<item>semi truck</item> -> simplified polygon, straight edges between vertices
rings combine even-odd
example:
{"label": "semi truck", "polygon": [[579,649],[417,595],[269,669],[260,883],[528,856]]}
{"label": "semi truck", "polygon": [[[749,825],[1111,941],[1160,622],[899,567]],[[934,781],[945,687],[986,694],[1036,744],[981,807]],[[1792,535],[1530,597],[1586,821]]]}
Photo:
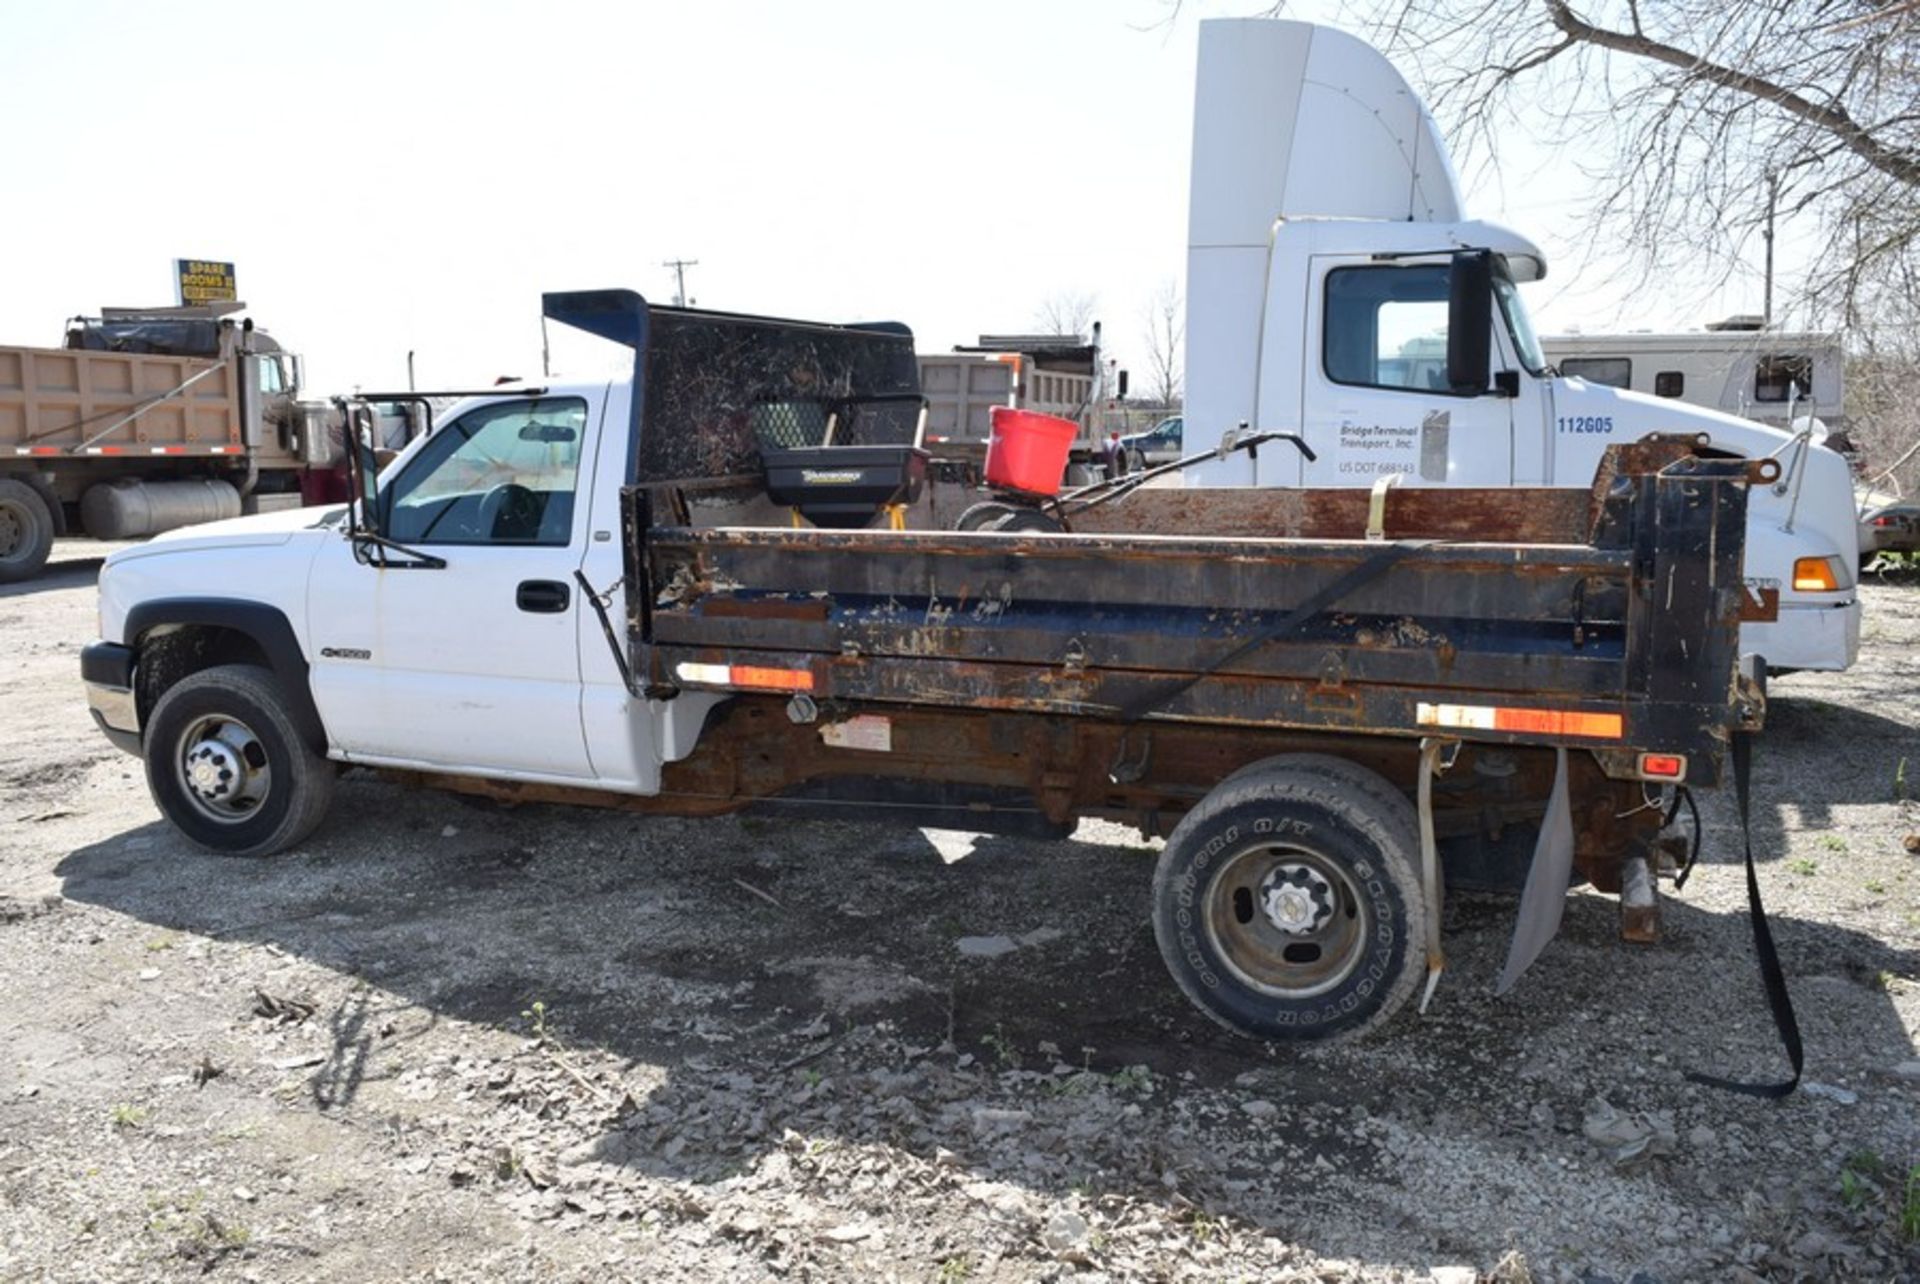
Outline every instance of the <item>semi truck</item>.
{"label": "semi truck", "polygon": [[1498,486],[1376,496],[1349,488],[1146,490],[1103,508],[1100,533],[879,529],[925,477],[924,403],[905,326],[834,326],[652,306],[627,290],[546,295],[547,317],[631,348],[631,375],[604,382],[509,385],[463,401],[384,468],[374,468],[364,417],[349,415],[355,485],[349,505],[242,517],[161,535],[107,558],[99,579],[101,634],[80,656],[93,718],[112,743],[140,756],[155,804],[185,836],[217,852],[259,856],[294,848],[323,823],[343,767],[512,800],[590,804],[644,814],[717,815],[755,806],[1057,837],[1085,816],[1119,819],[1165,839],[1146,911],[1175,984],[1208,1015],[1234,1031],[1281,1041],[1354,1035],[1385,1021],[1445,967],[1440,905],[1447,879],[1518,890],[1536,865],[1548,871],[1521,916],[1550,921],[1575,874],[1623,897],[1623,931],[1644,936],[1664,817],[1648,791],[1718,783],[1730,744],[1764,719],[1764,677],[1736,655],[1739,622],[1768,614],[1742,583],[1747,496],[1780,476],[1777,462],[1727,459],[1689,436],[1611,442],[1588,491]]}
{"label": "semi truck", "polygon": [[1529,318],[1521,290],[1548,270],[1542,249],[1512,228],[1468,217],[1443,137],[1430,111],[1385,57],[1364,42],[1328,27],[1291,21],[1217,19],[1200,23],[1190,197],[1185,428],[1189,450],[1239,428],[1299,432],[1315,451],[1239,452],[1182,474],[1188,486],[1585,487],[1608,446],[1652,433],[1704,434],[1710,449],[1734,458],[1776,460],[1782,475],[1750,498],[1746,572],[1756,590],[1779,594],[1778,619],[1743,625],[1743,647],[1775,669],[1845,669],[1858,653],[1861,611],[1856,578],[1860,541],[1847,462],[1806,433],[1553,371]]}
{"label": "semi truck", "polygon": [[78,533],[109,540],[137,538],[192,523],[301,505],[303,484],[338,463],[327,403],[301,400],[302,363],[231,304],[112,310],[70,321],[62,347],[0,347],[0,582],[22,581],[40,573],[57,535]]}

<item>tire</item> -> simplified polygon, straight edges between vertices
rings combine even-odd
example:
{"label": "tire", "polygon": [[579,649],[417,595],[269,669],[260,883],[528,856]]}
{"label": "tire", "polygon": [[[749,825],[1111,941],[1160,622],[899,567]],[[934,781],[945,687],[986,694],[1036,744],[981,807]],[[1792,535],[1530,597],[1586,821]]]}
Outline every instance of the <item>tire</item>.
{"label": "tire", "polygon": [[963,511],[955,522],[953,528],[957,531],[969,531],[985,529],[1014,511],[1012,506],[1001,501],[983,501],[970,506]]}
{"label": "tire", "polygon": [[30,485],[14,479],[0,479],[0,583],[20,582],[38,576],[48,560],[54,537],[55,523],[44,497]]}
{"label": "tire", "polygon": [[1419,872],[1417,827],[1411,803],[1366,768],[1319,755],[1294,755],[1255,764],[1223,782],[1178,824],[1159,858],[1153,885],[1153,928],[1164,959],[1181,991],[1210,1018],[1236,1033],[1277,1041],[1326,1041],[1357,1036],[1384,1023],[1408,1001],[1423,974],[1426,903]]}
{"label": "tire", "polygon": [[993,531],[1004,533],[1027,532],[1045,532],[1058,533],[1065,529],[1057,519],[1035,509],[1015,508],[986,528]]}
{"label": "tire", "polygon": [[303,740],[286,709],[286,701],[272,672],[256,665],[221,665],[194,673],[169,688],[157,702],[145,728],[143,740],[147,780],[155,802],[170,821],[197,844],[222,854],[247,857],[273,855],[298,843],[317,827],[331,803],[336,767]]}

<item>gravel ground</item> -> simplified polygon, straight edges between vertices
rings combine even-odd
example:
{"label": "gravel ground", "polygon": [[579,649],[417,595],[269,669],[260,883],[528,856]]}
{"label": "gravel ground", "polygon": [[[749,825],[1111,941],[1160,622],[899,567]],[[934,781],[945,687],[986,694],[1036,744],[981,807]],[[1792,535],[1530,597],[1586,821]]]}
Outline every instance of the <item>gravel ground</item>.
{"label": "gravel ground", "polygon": [[[348,774],[329,822],[297,852],[263,863],[219,859],[189,846],[156,817],[137,765],[93,732],[77,683],[77,648],[93,634],[98,545],[62,542],[53,574],[0,596],[0,1278],[330,1280],[1209,1280],[1743,1280],[1920,1278],[1901,1214],[1920,1220],[1920,1063],[1920,860],[1903,848],[1920,823],[1920,583],[1871,585],[1863,660],[1851,673],[1780,679],[1755,768],[1762,878],[1808,1046],[1807,1090],[1774,1104],[1690,1084],[1687,1068],[1765,1077],[1781,1063],[1754,972],[1730,801],[1708,800],[1706,867],[1666,907],[1660,946],[1623,946],[1610,899],[1576,892],[1561,937],[1508,999],[1491,997],[1512,903],[1458,896],[1448,905],[1451,968],[1427,1017],[1407,1014],[1370,1042],[1311,1052],[1278,1051],[1230,1037],[1187,1008],[1162,970],[1145,912],[1152,857],[1127,830],[1092,823],[1055,845],[843,822],[748,818],[691,822],[479,804]],[[1005,935],[1017,948],[978,958],[960,940]]]}

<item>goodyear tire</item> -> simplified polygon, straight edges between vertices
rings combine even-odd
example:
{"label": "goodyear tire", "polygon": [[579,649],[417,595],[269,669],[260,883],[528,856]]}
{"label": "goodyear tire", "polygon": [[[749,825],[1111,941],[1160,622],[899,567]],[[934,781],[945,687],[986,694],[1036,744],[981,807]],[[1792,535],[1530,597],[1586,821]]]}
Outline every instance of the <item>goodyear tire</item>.
{"label": "goodyear tire", "polygon": [[1357,1035],[1386,1021],[1409,999],[1421,976],[1426,905],[1419,875],[1417,830],[1411,803],[1374,773],[1336,759],[1301,755],[1258,763],[1223,782],[1180,822],[1161,854],[1154,880],[1154,928],[1163,957],[1180,988],[1202,1011],[1229,1029],[1258,1038],[1286,1041],[1328,1040]]}
{"label": "goodyear tire", "polygon": [[297,844],[317,827],[329,806],[337,769],[300,737],[272,671],[258,666],[236,664],[205,669],[180,680],[159,698],[144,730],[143,745],[148,785],[158,807],[176,827],[198,844],[219,853],[238,856],[268,856]]}
{"label": "goodyear tire", "polygon": [[53,517],[42,495],[26,483],[9,478],[0,480],[0,584],[32,579],[42,570],[51,552],[55,527]]}

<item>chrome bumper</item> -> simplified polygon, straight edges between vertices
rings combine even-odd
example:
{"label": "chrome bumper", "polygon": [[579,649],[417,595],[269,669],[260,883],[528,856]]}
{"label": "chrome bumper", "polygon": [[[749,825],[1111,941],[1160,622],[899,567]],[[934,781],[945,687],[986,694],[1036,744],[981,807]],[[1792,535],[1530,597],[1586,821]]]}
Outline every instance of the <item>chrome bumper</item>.
{"label": "chrome bumper", "polygon": [[97,726],[115,746],[138,756],[141,751],[141,732],[138,709],[133,686],[133,651],[116,643],[97,641],[83,648],[81,660],[82,674],[90,712]]}

